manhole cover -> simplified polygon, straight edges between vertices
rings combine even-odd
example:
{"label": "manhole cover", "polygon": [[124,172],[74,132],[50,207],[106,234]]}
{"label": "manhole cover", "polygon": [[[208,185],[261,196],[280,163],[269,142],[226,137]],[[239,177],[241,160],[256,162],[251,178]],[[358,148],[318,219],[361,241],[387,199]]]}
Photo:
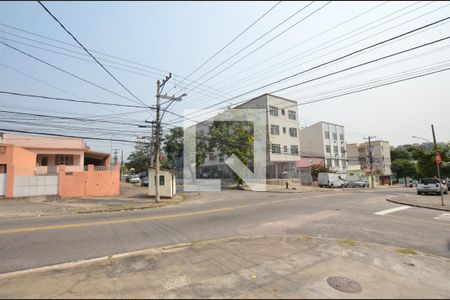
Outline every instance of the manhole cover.
{"label": "manhole cover", "polygon": [[337,276],[333,277],[331,277],[327,278],[327,283],[333,288],[343,292],[350,293],[358,293],[362,291],[362,287],[355,281],[348,278]]}

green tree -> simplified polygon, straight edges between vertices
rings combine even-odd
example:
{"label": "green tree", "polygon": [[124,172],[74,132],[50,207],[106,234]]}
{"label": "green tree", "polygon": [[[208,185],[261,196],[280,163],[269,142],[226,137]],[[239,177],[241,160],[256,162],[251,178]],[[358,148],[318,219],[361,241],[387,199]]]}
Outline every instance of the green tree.
{"label": "green tree", "polygon": [[405,149],[399,148],[395,148],[390,151],[391,160],[392,162],[399,159],[410,160],[412,159],[412,153],[409,151]]}
{"label": "green tree", "polygon": [[128,156],[128,160],[126,164],[125,162],[125,166],[129,171],[132,167],[134,169],[135,173],[138,173],[147,170],[150,164],[151,160],[151,151],[148,143],[144,142],[138,141],[135,146],[135,151],[134,151]]}
{"label": "green tree", "polygon": [[[214,121],[210,129],[209,150],[211,151],[214,149],[218,150],[220,157],[235,155],[241,162],[252,170],[253,158],[254,128],[253,124],[248,122],[222,121]],[[242,179],[235,174],[234,179],[239,184],[243,183]]]}
{"label": "green tree", "polygon": [[311,166],[311,175],[313,178],[313,179],[317,180],[318,176],[318,173],[321,172],[329,173],[330,172],[329,168],[325,167],[324,165],[316,164]]}
{"label": "green tree", "polygon": [[449,146],[438,145],[432,150],[428,150],[422,147],[418,147],[414,148],[413,153],[413,157],[417,162],[417,166],[418,172],[421,177],[432,177],[437,176],[437,169],[435,159],[435,152],[436,150],[440,153],[442,162],[440,166],[441,174],[441,178],[450,177],[450,167]]}
{"label": "green tree", "polygon": [[391,166],[392,172],[396,174],[397,178],[405,178],[405,186],[407,185],[406,178],[407,177],[415,177],[417,174],[416,164],[414,162],[404,159],[398,159],[394,161],[393,161]]}

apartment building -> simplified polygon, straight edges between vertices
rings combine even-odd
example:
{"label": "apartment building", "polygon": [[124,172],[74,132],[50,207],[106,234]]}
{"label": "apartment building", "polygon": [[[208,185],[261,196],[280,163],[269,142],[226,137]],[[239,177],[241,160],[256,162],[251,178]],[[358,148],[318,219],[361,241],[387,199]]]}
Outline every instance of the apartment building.
{"label": "apartment building", "polygon": [[[296,169],[296,163],[300,158],[299,131],[297,102],[269,94],[263,94],[244,103],[234,108],[237,109],[265,109],[266,113],[267,146],[266,165],[267,170],[266,174],[267,178],[283,178],[295,175]],[[217,151],[212,151],[207,156],[204,163],[201,168],[200,174],[204,177],[225,178],[231,176],[231,172],[224,162],[227,157],[220,157]],[[203,137],[207,137],[212,121],[206,121],[197,125],[196,131],[198,136]]]}
{"label": "apartment building", "polygon": [[344,173],[348,171],[347,158],[347,147],[344,132],[344,126],[336,124],[321,121],[310,126],[300,130],[299,134],[302,158],[320,158],[324,159],[325,166],[331,170]]}
{"label": "apartment building", "polygon": [[[371,141],[372,152],[373,160],[373,170],[374,174],[388,176],[392,175],[391,168],[390,147],[389,142],[380,140],[378,141]],[[348,144],[347,146],[349,161],[350,164],[357,165],[361,165],[361,169],[368,174],[370,169],[369,150],[369,143],[367,142],[365,143],[360,143]]]}

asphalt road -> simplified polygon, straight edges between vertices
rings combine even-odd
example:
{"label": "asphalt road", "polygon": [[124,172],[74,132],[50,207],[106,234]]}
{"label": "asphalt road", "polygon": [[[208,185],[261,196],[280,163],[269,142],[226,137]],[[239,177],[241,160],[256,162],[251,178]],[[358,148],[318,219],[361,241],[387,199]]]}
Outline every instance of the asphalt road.
{"label": "asphalt road", "polygon": [[161,246],[204,240],[235,236],[282,234],[297,234],[375,242],[396,247],[413,249],[450,258],[450,214],[438,211],[420,208],[409,208],[385,201],[387,196],[406,192],[415,193],[412,189],[390,189],[362,189],[331,193],[289,193],[233,191],[225,191],[218,193],[203,193],[176,206],[150,210],[20,219],[0,221],[0,273],[8,272],[66,262],[98,257]]}

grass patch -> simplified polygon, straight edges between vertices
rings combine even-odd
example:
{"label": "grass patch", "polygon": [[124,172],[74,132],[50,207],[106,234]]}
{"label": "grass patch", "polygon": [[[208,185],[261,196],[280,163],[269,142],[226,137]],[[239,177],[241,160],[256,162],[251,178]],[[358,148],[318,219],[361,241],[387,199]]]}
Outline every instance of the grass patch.
{"label": "grass patch", "polygon": [[299,236],[295,239],[300,240],[305,240],[307,241],[312,240],[315,238],[311,236],[306,236],[302,235],[300,236]]}
{"label": "grass patch", "polygon": [[342,244],[345,244],[351,246],[356,246],[359,244],[356,241],[348,239],[344,239],[346,240],[339,240],[338,242]]}
{"label": "grass patch", "polygon": [[411,249],[396,249],[395,251],[402,254],[406,254],[417,255],[417,252]]}

